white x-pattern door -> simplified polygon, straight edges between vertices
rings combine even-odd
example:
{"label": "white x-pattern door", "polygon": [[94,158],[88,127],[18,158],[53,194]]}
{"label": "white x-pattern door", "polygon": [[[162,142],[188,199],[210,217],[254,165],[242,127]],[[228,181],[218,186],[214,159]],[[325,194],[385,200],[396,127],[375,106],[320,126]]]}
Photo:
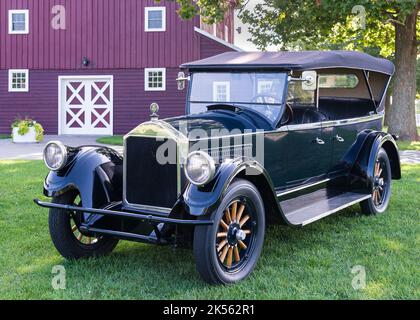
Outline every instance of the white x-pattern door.
{"label": "white x-pattern door", "polygon": [[77,76],[75,77],[60,77],[59,81],[60,83],[60,134],[72,134],[109,135],[113,135],[113,80],[112,76]]}

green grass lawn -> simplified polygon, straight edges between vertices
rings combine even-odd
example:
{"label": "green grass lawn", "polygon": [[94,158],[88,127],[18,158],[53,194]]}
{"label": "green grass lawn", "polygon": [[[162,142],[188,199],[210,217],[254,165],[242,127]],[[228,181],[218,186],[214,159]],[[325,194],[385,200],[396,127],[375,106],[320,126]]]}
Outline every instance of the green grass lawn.
{"label": "green grass lawn", "polygon": [[[420,141],[397,141],[397,144],[400,150],[411,150],[420,151]],[[417,130],[420,137],[420,127],[417,128]]]}
{"label": "green grass lawn", "polygon": [[[256,269],[250,278],[239,284],[231,286],[210,286],[201,281],[195,270],[193,253],[189,250],[160,247],[122,241],[111,255],[105,258],[71,262],[66,261],[56,252],[49,238],[46,210],[37,207],[31,202],[34,197],[42,198],[42,180],[47,171],[40,161],[28,162],[0,162],[0,299],[181,299],[373,299],[382,298],[389,299],[420,299],[420,275],[419,271],[420,251],[420,166],[403,166],[403,180],[394,182],[393,195],[389,209],[385,214],[377,216],[361,216],[358,205],[301,229],[278,226],[269,226],[262,255]],[[67,289],[58,291],[51,289],[52,269],[56,265],[65,265],[67,278]],[[362,264],[366,270],[366,288],[362,290],[353,290],[351,267]]]}
{"label": "green grass lawn", "polygon": [[0,134],[0,139],[10,139],[11,137],[11,135],[9,134]]}
{"label": "green grass lawn", "polygon": [[103,137],[96,140],[97,143],[104,144],[122,146],[123,144],[123,136],[110,136],[106,137]]}

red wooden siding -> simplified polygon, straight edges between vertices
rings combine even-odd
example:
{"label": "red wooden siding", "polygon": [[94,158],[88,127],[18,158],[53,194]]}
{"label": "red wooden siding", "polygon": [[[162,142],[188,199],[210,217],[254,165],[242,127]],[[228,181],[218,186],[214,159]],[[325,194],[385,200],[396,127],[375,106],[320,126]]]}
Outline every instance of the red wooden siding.
{"label": "red wooden siding", "polygon": [[200,36],[200,58],[202,59],[210,57],[221,53],[231,51],[235,51],[232,49],[227,47],[221,43],[219,43],[205,36],[201,35]]}
{"label": "red wooden siding", "polygon": [[[163,0],[158,5],[152,0],[0,0],[0,133],[9,133],[12,121],[18,116],[29,116],[40,122],[49,134],[58,134],[58,96],[59,76],[113,75],[113,94],[114,134],[123,134],[149,118],[149,104],[157,101],[161,108],[160,114],[162,118],[184,114],[186,91],[178,92],[175,79],[182,63],[233,50],[229,47],[194,30],[200,23],[199,17],[189,21],[182,21],[176,13],[177,3]],[[166,32],[144,32],[144,10],[145,6],[166,6]],[[9,9],[29,9],[29,35],[8,35],[8,13]],[[144,90],[144,68],[166,67],[166,91],[153,92]],[[29,69],[29,92],[16,93],[8,91],[8,69]],[[66,9],[66,30],[55,30],[51,27],[52,9],[56,5],[63,5]],[[226,23],[231,25],[233,34],[233,11],[227,15]],[[87,68],[81,65],[85,56],[91,61]]]}
{"label": "red wooden siding", "polygon": [[[182,62],[199,59],[199,43],[193,26],[199,26],[199,17],[189,21],[182,21],[176,13],[178,6],[175,2],[163,1],[158,4],[152,0],[21,0],[0,0],[0,69],[18,68],[41,69],[88,69],[82,66],[82,57],[87,57],[91,62],[89,69],[113,69],[156,67],[163,66],[170,67],[178,67]],[[144,32],[144,10],[145,6],[166,6],[166,32]],[[9,9],[29,9],[29,35],[8,35],[8,13]],[[51,12],[53,5],[63,5],[66,9],[66,30],[54,30],[51,26],[51,21],[54,16]]]}
{"label": "red wooden siding", "polygon": [[10,132],[10,124],[17,116],[33,118],[41,123],[48,134],[56,134],[58,130],[58,91],[59,83],[58,77],[68,75],[74,76],[93,75],[110,75],[114,77],[113,82],[114,134],[124,134],[142,122],[150,118],[149,106],[153,102],[157,102],[161,107],[159,115],[163,118],[184,114],[185,108],[185,98],[186,90],[178,91],[175,79],[179,70],[178,68],[165,70],[167,74],[166,91],[159,92],[144,91],[144,69],[139,69],[80,71],[50,71],[34,70],[30,71],[30,93],[7,93],[8,79],[8,73],[5,69],[0,71],[0,133]]}

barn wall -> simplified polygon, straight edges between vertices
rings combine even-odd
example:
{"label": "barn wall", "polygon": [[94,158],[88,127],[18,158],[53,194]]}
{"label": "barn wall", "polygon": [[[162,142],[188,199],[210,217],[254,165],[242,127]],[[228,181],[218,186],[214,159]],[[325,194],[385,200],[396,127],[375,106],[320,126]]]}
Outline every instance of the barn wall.
{"label": "barn wall", "polygon": [[52,71],[30,70],[30,91],[26,93],[8,93],[8,73],[4,70],[0,70],[0,133],[10,132],[11,122],[18,116],[24,117],[29,116],[40,122],[44,127],[47,134],[58,134],[58,77],[66,75],[113,75],[114,111],[114,134],[124,134],[142,122],[148,119],[150,114],[149,107],[152,102],[158,102],[161,108],[159,115],[163,118],[184,114],[185,106],[185,91],[178,91],[174,80],[179,70],[175,68],[166,70],[167,74],[166,91],[160,92],[154,92],[144,91],[144,69],[128,70],[105,70],[88,72],[84,71]]}
{"label": "barn wall", "polygon": [[[176,12],[178,6],[175,2],[163,1],[159,4],[152,0],[126,0],[122,1],[110,0],[0,0],[0,69],[18,68],[39,69],[86,69],[82,64],[83,57],[87,57],[91,62],[88,69],[113,69],[159,67],[163,65],[167,67],[176,67],[186,61],[194,60],[199,58],[199,48],[198,35],[194,30],[194,26],[199,26],[199,17],[187,22],[180,19]],[[144,32],[144,10],[145,6],[166,6],[166,32]],[[8,35],[8,9],[29,9],[29,35]],[[63,5],[66,9],[66,30],[56,30],[51,27],[51,22],[53,17],[52,10],[53,5]]]}

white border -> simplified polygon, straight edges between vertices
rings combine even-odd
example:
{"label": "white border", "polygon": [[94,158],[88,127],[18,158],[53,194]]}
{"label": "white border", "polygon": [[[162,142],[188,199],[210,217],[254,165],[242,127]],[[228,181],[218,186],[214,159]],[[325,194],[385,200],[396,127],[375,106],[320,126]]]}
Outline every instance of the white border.
{"label": "white border", "polygon": [[[166,7],[159,7],[155,6],[157,7],[145,7],[145,11],[144,16],[145,16],[144,23],[144,31],[147,32],[162,32],[166,31]],[[148,23],[149,11],[158,11],[159,9],[162,13],[162,27],[160,28],[149,28]]]}
{"label": "white border", "polygon": [[[13,10],[13,9],[8,11],[9,27],[9,34],[29,34],[29,10],[26,9],[22,10]],[[25,30],[19,31],[15,31],[13,30],[12,17],[13,14],[25,14]]]}
{"label": "white border", "polygon": [[[8,72],[8,92],[29,92],[29,70],[27,69],[9,69]],[[26,88],[12,88],[12,74],[14,73],[25,73],[26,77]]]}
{"label": "white border", "polygon": [[[111,104],[110,121],[110,125],[111,135],[114,135],[114,110],[113,87],[114,79],[113,75],[91,75],[87,76],[79,75],[66,75],[64,76],[59,76],[58,79],[58,135],[62,135],[61,120],[61,116],[62,110],[61,105],[62,99],[61,101],[62,88],[61,90],[63,80],[72,80],[76,81],[81,80],[85,80],[102,79],[106,79],[111,81],[110,86],[110,100]],[[82,132],[81,135],[95,135],[95,133],[84,134]],[[97,134],[104,136],[107,134]],[[76,133],[73,135],[77,135],[80,133]]]}
{"label": "white border", "polygon": [[[217,103],[218,102],[229,102],[230,100],[230,82],[228,81],[216,81],[214,82],[213,83],[213,102]],[[219,86],[225,86],[226,90],[226,101],[220,101],[216,99],[216,87]]]}
{"label": "white border", "polygon": [[[144,90],[147,91],[166,91],[166,68],[145,68],[144,71]],[[148,78],[148,73],[151,72],[155,72],[157,71],[161,71],[163,80],[162,81],[162,88],[153,88],[149,87]]]}

